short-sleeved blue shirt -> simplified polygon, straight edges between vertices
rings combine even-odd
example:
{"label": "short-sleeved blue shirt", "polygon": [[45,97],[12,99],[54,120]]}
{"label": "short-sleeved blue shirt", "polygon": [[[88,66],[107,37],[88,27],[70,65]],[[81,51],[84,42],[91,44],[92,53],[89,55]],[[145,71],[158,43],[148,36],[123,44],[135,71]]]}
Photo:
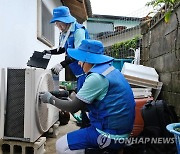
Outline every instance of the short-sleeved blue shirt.
{"label": "short-sleeved blue shirt", "polygon": [[108,89],[109,85],[109,81],[104,77],[101,75],[97,73],[92,73],[87,76],[85,81],[82,87],[77,94],[76,97],[84,102],[89,104],[93,102],[95,100],[101,100],[106,96]]}

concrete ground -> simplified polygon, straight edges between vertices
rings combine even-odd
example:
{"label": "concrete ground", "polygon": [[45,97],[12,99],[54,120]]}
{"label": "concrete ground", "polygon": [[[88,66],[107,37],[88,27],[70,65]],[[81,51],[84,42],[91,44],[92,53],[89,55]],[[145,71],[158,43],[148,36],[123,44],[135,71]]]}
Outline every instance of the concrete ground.
{"label": "concrete ground", "polygon": [[69,132],[79,129],[80,127],[77,126],[75,122],[76,120],[71,116],[73,115],[71,115],[69,123],[67,125],[61,126],[58,127],[58,136],[55,138],[51,138],[47,137],[46,139],[46,143],[45,147],[46,153],[44,154],[56,154],[55,146],[56,142],[57,139],[66,134]]}

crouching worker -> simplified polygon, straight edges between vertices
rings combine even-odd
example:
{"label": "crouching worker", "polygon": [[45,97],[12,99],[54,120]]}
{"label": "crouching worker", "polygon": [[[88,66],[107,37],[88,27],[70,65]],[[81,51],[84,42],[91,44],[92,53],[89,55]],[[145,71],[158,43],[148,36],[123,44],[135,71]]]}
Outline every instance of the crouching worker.
{"label": "crouching worker", "polygon": [[68,54],[73,58],[79,61],[78,63],[83,69],[86,74],[86,78],[84,83],[82,87],[76,95],[72,100],[62,100],[57,98],[53,96],[48,92],[43,92],[39,95],[43,103],[49,103],[61,109],[74,113],[84,108],[88,108],[91,126],[71,132],[57,140],[56,145],[56,150],[58,154],[63,154],[67,153],[78,154],[84,153],[86,148],[102,148],[119,149],[123,146],[121,142],[117,140],[128,137],[132,131],[135,113],[135,104],[133,94],[131,88],[128,83],[119,70],[115,69],[111,64],[114,58],[104,55],[103,56],[104,51],[103,44],[99,41],[86,39],[82,41],[78,49],[68,49]]}

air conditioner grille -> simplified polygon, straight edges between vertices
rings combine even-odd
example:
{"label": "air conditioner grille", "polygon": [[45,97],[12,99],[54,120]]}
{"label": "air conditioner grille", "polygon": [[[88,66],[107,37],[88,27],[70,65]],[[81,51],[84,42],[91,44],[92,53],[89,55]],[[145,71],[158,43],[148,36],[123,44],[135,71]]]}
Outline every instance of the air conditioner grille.
{"label": "air conditioner grille", "polygon": [[25,69],[8,69],[7,72],[7,80],[8,78],[7,85],[7,102],[6,111],[5,128],[6,128],[4,133],[6,137],[16,137],[23,138],[24,132],[24,102],[25,84]]}
{"label": "air conditioner grille", "polygon": [[50,104],[47,104],[42,102],[38,99],[39,95],[38,96],[39,92],[49,91],[53,91],[54,90],[54,86],[52,78],[53,77],[49,74],[45,74],[47,75],[43,76],[40,82],[40,83],[37,94],[38,104],[36,112],[37,112],[37,117],[41,133],[42,132],[46,132],[49,128],[48,118],[49,116],[49,108],[46,106]]}

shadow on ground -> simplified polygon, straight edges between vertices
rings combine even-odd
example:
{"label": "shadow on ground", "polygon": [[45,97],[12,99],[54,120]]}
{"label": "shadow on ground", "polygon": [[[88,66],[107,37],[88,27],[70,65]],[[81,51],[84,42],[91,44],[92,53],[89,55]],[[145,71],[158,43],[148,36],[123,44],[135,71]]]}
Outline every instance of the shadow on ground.
{"label": "shadow on ground", "polygon": [[45,148],[46,152],[45,154],[56,154],[55,146],[56,142],[57,139],[66,134],[69,132],[79,129],[80,127],[77,126],[74,118],[73,118],[71,115],[70,120],[68,124],[63,126],[59,126],[58,131],[58,136],[55,138],[48,138],[47,136]]}

